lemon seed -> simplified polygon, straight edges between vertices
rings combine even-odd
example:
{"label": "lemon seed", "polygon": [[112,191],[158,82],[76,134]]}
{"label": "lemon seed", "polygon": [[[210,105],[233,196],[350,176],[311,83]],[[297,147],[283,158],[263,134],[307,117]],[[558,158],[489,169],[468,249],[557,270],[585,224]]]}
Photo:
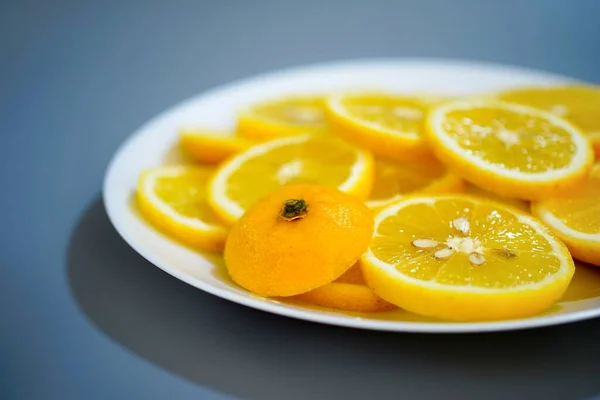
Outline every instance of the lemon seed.
{"label": "lemon seed", "polygon": [[412,242],[413,246],[414,246],[418,248],[433,248],[437,246],[438,242],[434,240],[428,239],[417,239]]}
{"label": "lemon seed", "polygon": [[448,258],[454,254],[455,252],[455,250],[449,248],[445,248],[439,250],[434,253],[434,257],[438,259],[444,259]]}
{"label": "lemon seed", "polygon": [[470,223],[467,219],[463,217],[459,217],[452,221],[452,223],[453,227],[463,234],[468,234],[470,231]]}
{"label": "lemon seed", "polygon": [[480,265],[484,264],[486,260],[484,256],[482,254],[473,252],[475,253],[473,253],[469,254],[468,258],[471,264],[476,265]]}

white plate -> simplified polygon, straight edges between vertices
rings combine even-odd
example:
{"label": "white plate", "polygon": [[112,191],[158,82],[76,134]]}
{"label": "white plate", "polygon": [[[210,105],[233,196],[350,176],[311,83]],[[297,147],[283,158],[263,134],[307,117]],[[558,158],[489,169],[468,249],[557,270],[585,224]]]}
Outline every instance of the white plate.
{"label": "white plate", "polygon": [[428,92],[453,95],[492,91],[510,86],[525,85],[545,85],[573,81],[567,78],[543,72],[485,63],[419,59],[380,59],[330,63],[292,69],[258,76],[230,84],[196,96],[170,109],[153,119],[133,134],[116,153],[107,170],[103,192],[107,213],[115,228],[130,245],[146,259],[173,276],[204,291],[234,302],[265,311],[290,317],[328,324],[376,330],[415,332],[474,332],[507,330],[546,326],[586,319],[600,315],[600,298],[560,303],[557,310],[549,314],[518,320],[478,323],[450,323],[382,320],[303,308],[254,296],[219,277],[216,265],[207,258],[178,244],[155,230],[141,219],[132,206],[132,196],[139,173],[145,168],[171,162],[178,129],[183,126],[196,126],[226,129],[234,128],[236,111],[247,105],[264,99],[290,94],[320,93],[337,90],[374,89],[405,92]]}

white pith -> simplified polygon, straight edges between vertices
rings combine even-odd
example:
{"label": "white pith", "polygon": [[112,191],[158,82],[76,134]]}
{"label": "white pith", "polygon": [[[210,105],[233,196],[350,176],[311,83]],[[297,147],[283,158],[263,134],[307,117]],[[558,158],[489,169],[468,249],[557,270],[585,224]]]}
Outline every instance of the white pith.
{"label": "white pith", "polygon": [[[568,275],[570,271],[569,264],[569,254],[565,250],[562,244],[549,233],[547,228],[537,222],[532,218],[513,209],[506,207],[512,211],[519,222],[532,226],[537,233],[547,239],[552,248],[551,253],[560,260],[561,264],[560,270],[536,283],[524,284],[519,286],[507,288],[487,288],[468,285],[453,285],[443,284],[433,281],[426,281],[410,277],[402,273],[391,264],[386,263],[375,256],[370,247],[363,257],[368,260],[370,265],[384,271],[388,275],[395,279],[401,280],[408,284],[436,290],[446,290],[454,292],[471,293],[499,294],[512,293],[533,290],[543,287],[561,279]],[[453,199],[457,196],[431,196],[427,197],[418,197],[387,207],[375,216],[375,235],[377,235],[379,225],[386,219],[391,216],[396,215],[401,209],[414,204],[433,204],[438,200]],[[475,203],[480,203],[475,199],[470,199]]]}
{"label": "white pith", "polygon": [[561,220],[555,216],[548,210],[544,208],[541,208],[539,217],[544,222],[552,227],[556,230],[564,234],[565,236],[585,241],[597,242],[600,243],[600,233],[587,233],[575,230],[567,225]]}
{"label": "white pith", "polygon": [[[477,169],[508,178],[525,182],[542,182],[558,180],[567,176],[572,175],[574,171],[580,171],[589,161],[589,144],[584,135],[572,124],[551,113],[525,106],[500,101],[486,100],[479,101],[457,101],[448,103],[437,108],[430,114],[430,124],[432,133],[443,143],[445,147],[460,157],[475,165]],[[499,107],[516,112],[539,116],[548,120],[554,125],[562,128],[569,133],[576,150],[571,157],[571,162],[564,167],[550,170],[540,173],[529,173],[500,167],[482,159],[460,147],[454,139],[445,131],[444,126],[445,117],[448,112],[459,110],[468,110],[481,107]]]}
{"label": "white pith", "polygon": [[175,166],[176,167],[164,167],[156,170],[149,174],[144,182],[143,189],[144,194],[148,200],[157,209],[163,214],[180,224],[189,226],[202,231],[220,231],[225,229],[218,225],[209,224],[196,218],[189,218],[182,215],[173,210],[170,206],[157,196],[155,191],[156,181],[161,178],[176,177],[186,173],[187,169],[188,168]]}
{"label": "white pith", "polygon": [[[230,176],[243,164],[250,159],[258,157],[276,148],[304,142],[315,136],[307,134],[273,140],[263,144],[255,146],[244,152],[236,156],[221,167],[210,185],[209,189],[216,202],[230,215],[235,218],[239,218],[244,214],[245,210],[241,205],[227,196],[227,183]],[[350,170],[349,178],[337,187],[340,191],[347,192],[354,188],[360,180],[364,173],[367,167],[367,156],[365,152],[356,149],[356,160]]]}
{"label": "white pith", "polygon": [[366,126],[372,129],[391,136],[397,137],[399,136],[416,140],[420,140],[421,136],[414,132],[403,132],[393,129],[387,127],[377,123],[361,119],[354,116],[346,110],[348,109],[342,105],[343,94],[331,96],[328,101],[328,104],[330,108],[334,113],[354,122],[361,125]]}

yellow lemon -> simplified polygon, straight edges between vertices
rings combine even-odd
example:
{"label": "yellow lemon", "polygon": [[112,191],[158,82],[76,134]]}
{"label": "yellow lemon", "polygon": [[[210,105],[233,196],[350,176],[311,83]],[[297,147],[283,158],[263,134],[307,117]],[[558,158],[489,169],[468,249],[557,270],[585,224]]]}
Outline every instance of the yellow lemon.
{"label": "yellow lemon", "polygon": [[529,200],[541,199],[558,195],[574,187],[586,177],[593,162],[594,156],[590,143],[581,131],[571,123],[553,114],[533,108],[515,104],[490,100],[476,100],[445,103],[432,109],[428,117],[428,138],[437,157],[462,177],[482,188],[504,197],[514,197]]}
{"label": "yellow lemon", "polygon": [[463,321],[496,320],[530,316],[548,309],[563,295],[574,273],[574,263],[565,245],[537,220],[519,210],[484,199],[463,195],[412,196],[381,210],[375,217],[375,234],[369,249],[360,260],[366,282],[378,296],[411,312],[444,320]]}
{"label": "yellow lemon", "polygon": [[532,213],[546,223],[556,235],[564,241],[575,258],[595,265],[600,267],[600,164],[595,164],[589,177],[581,186],[571,192],[568,196],[540,201],[532,204]]}
{"label": "yellow lemon", "polygon": [[247,209],[259,199],[282,186],[289,184],[304,183],[321,184],[335,187],[344,192],[366,199],[371,190],[373,177],[373,159],[370,153],[356,148],[334,137],[326,135],[298,135],[273,140],[256,145],[230,159],[220,166],[208,185],[209,202],[223,220],[232,223],[241,217]]}
{"label": "yellow lemon", "polygon": [[374,155],[396,161],[418,160],[431,156],[424,134],[425,118],[428,110],[432,103],[430,99],[379,93],[369,94],[340,94],[329,97],[327,103],[327,112],[330,129],[335,134],[361,147],[372,151]]}
{"label": "yellow lemon", "polygon": [[196,161],[207,164],[217,164],[234,155],[250,147],[254,142],[233,135],[226,132],[220,132],[192,129],[185,129],[180,132],[180,142],[183,150],[192,156]]}
{"label": "yellow lemon", "polygon": [[212,172],[210,168],[179,166],[170,166],[153,168],[143,172],[139,177],[136,196],[140,212],[154,225],[168,234],[192,246],[211,251],[219,251],[223,249],[228,231],[220,222],[208,204],[206,194],[206,184]]}
{"label": "yellow lemon", "polygon": [[372,189],[367,204],[371,208],[376,209],[384,207],[399,200],[408,194],[415,193],[439,193],[462,192],[464,184],[461,179],[446,169],[444,165],[432,158],[423,162],[393,162],[383,159],[376,159],[375,164],[375,175]]}
{"label": "yellow lemon", "polygon": [[267,140],[280,137],[308,133],[322,133],[326,131],[324,112],[324,96],[291,96],[262,102],[240,112],[238,116],[237,133],[240,137],[255,140]]}
{"label": "yellow lemon", "polygon": [[572,122],[583,130],[591,141],[595,149],[597,157],[600,157],[600,118],[598,110],[600,110],[600,87],[591,85],[572,85],[568,86],[528,87],[511,89],[498,94],[497,97],[503,100],[531,106],[547,110],[567,119]]}

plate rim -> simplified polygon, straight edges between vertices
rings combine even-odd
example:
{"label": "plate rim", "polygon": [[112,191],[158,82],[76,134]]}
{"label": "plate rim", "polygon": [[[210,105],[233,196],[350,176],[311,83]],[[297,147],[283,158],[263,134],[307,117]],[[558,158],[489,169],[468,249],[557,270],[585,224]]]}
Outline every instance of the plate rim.
{"label": "plate rim", "polygon": [[130,247],[152,264],[172,276],[204,292],[241,305],[280,316],[324,324],[358,329],[412,333],[466,333],[512,331],[559,325],[600,317],[600,307],[573,311],[562,314],[542,315],[524,319],[480,322],[420,322],[380,320],[331,314],[321,311],[280,303],[271,302],[261,298],[245,297],[234,292],[219,288],[182,272],[159,259],[150,253],[129,233],[116,216],[111,203],[111,182],[118,171],[117,167],[123,156],[148,129],[200,99],[252,82],[267,78],[271,79],[302,72],[353,66],[364,68],[370,66],[422,64],[471,68],[502,69],[506,71],[513,71],[523,74],[527,73],[562,81],[575,83],[581,81],[568,76],[531,68],[513,65],[465,59],[449,58],[439,58],[400,57],[396,58],[359,58],[307,64],[272,70],[238,79],[197,93],[168,107],[152,117],[132,132],[117,148],[106,167],[102,187],[103,202],[108,217],[114,228]]}

